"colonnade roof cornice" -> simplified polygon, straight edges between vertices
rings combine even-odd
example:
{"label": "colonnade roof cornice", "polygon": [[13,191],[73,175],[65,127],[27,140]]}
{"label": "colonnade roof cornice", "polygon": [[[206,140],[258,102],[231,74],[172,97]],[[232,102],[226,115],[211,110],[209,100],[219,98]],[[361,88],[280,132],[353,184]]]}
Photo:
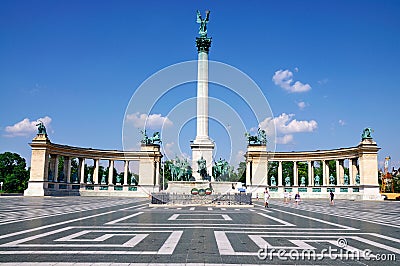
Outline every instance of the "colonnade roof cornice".
{"label": "colonnade roof cornice", "polygon": [[77,158],[93,159],[112,160],[122,161],[125,160],[138,160],[142,158],[152,158],[156,157],[161,158],[162,154],[158,151],[131,151],[109,150],[105,150],[89,148],[76,147],[51,143],[35,142],[30,143],[32,149],[45,148],[49,154],[52,154]]}

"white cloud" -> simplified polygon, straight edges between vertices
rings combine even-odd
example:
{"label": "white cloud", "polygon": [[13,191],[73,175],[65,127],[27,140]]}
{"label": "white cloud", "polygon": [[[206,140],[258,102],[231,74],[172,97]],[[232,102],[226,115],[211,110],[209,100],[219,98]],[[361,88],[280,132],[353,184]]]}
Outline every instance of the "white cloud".
{"label": "white cloud", "polygon": [[343,126],[347,124],[346,123],[345,121],[340,119],[339,122],[338,120],[339,125]]}
{"label": "white cloud", "polygon": [[304,84],[299,81],[294,82],[293,78],[293,74],[291,71],[287,70],[277,70],[272,78],[273,82],[274,81],[275,85],[277,85],[291,93],[301,92],[305,92],[311,90],[311,86],[308,84]]}
{"label": "white cloud", "polygon": [[298,101],[297,106],[298,106],[300,110],[302,110],[308,105],[303,101],[299,102]]}
{"label": "white cloud", "polygon": [[151,115],[143,114],[138,113],[140,112],[135,112],[137,113],[127,115],[127,121],[129,121],[133,122],[133,125],[138,128],[142,128],[146,126],[146,128],[153,129],[159,129],[163,127],[168,127],[173,125],[172,121],[170,120],[166,117],[161,116],[161,114],[149,114]]}
{"label": "white cloud", "polygon": [[295,72],[298,72],[299,70],[296,66],[294,69]]}
{"label": "white cloud", "polygon": [[276,139],[276,143],[279,144],[287,144],[292,142],[294,138],[295,137],[291,134],[286,134],[288,135],[285,135],[281,137],[277,137]]}
{"label": "white cloud", "polygon": [[292,118],[296,115],[283,113],[280,116],[272,118],[267,118],[259,124],[262,129],[271,130],[275,126],[277,133],[287,134],[303,132],[313,132],[317,127],[317,122],[314,120],[307,121],[303,120],[302,122]]}
{"label": "white cloud", "polygon": [[7,126],[4,130],[8,133],[4,136],[11,137],[24,136],[28,136],[37,132],[37,128],[36,124],[37,124],[39,120],[43,122],[46,127],[50,127],[51,122],[52,120],[49,116],[45,116],[45,117],[35,120],[31,121],[27,118],[26,118],[19,122],[11,126]]}
{"label": "white cloud", "polygon": [[260,123],[259,127],[266,130],[267,134],[276,130],[277,137],[276,138],[276,142],[280,144],[286,144],[293,141],[294,138],[293,133],[312,132],[316,130],[319,124],[314,120],[308,120],[310,121],[302,120],[299,121],[292,118],[296,115],[283,113],[277,117],[271,118],[267,118]]}

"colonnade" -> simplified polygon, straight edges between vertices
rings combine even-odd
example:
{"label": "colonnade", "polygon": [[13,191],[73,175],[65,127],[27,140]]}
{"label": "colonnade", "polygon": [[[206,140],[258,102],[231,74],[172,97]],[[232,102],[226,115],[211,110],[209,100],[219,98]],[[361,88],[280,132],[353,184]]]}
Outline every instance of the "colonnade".
{"label": "colonnade", "polygon": [[[160,181],[159,171],[162,157],[159,145],[142,145],[140,151],[127,151],[101,150],[67,146],[51,143],[46,134],[38,134],[30,144],[32,148],[31,167],[29,182],[24,194],[30,196],[59,195],[90,195],[97,196],[106,194],[109,196],[115,195],[120,196],[125,192],[130,192],[122,196],[146,196],[150,193],[159,191]],[[139,184],[134,184],[128,179],[129,175],[129,163],[136,160],[139,164]],[[114,175],[114,167],[116,161],[124,161],[124,174],[123,179],[119,180]],[[108,161],[108,172],[99,177],[100,161]],[[89,176],[85,171],[85,163],[89,160],[93,160],[93,174]],[[75,157],[78,161],[78,167],[76,175],[71,175],[71,163]],[[64,160],[63,170],[59,171],[59,160],[62,156]],[[137,195],[131,195],[133,191]]]}
{"label": "colonnade", "polygon": [[[286,186],[285,181],[286,176],[283,175],[283,162],[289,162],[293,163],[293,174],[291,180],[293,179],[293,183],[291,182],[290,186],[312,186],[335,185],[358,185],[359,181],[357,177],[359,171],[358,168],[358,158],[354,158],[338,159],[334,160],[336,165],[335,174],[335,179],[334,183],[331,182],[330,177],[331,175],[328,162],[332,160],[310,161],[312,160],[304,161],[275,161],[273,158],[267,162],[272,163],[274,162],[278,163],[277,172],[277,176],[272,176],[269,172],[271,168],[269,163],[266,170],[267,175],[266,176],[268,179],[266,183],[271,186]],[[299,176],[298,163],[307,163],[307,173],[304,177],[307,181],[307,183],[302,184],[300,179],[304,176]],[[315,182],[317,175],[315,173],[315,162],[319,163],[322,170],[322,176],[318,176],[320,179],[319,185]],[[348,160],[348,164],[349,174],[345,174],[345,168],[344,164],[345,160]],[[253,162],[249,159],[246,164],[250,164]],[[345,182],[345,176],[347,176],[348,182]],[[252,182],[251,178],[249,181]]]}
{"label": "colonnade", "polygon": [[[129,160],[124,160],[124,174],[123,179],[119,182],[115,181],[114,170],[115,160],[109,159],[108,162],[108,169],[107,178],[105,179],[101,176],[99,176],[99,172],[100,162],[103,159],[97,158],[94,159],[90,158],[74,158],[66,156],[62,156],[64,159],[64,164],[62,172],[63,177],[59,177],[59,160],[62,155],[54,154],[50,154],[50,159],[48,173],[46,181],[53,182],[79,183],[92,184],[112,184],[116,185],[127,184],[131,184],[131,182],[128,178],[130,172],[129,165],[131,161]],[[71,161],[74,159],[78,159],[78,167],[76,179],[73,175],[72,177],[71,168]],[[88,160],[93,160],[93,173],[90,177],[90,174],[85,172],[85,165]]]}
{"label": "colonnade", "polygon": [[[379,199],[378,168],[377,154],[379,149],[376,142],[371,138],[361,140],[358,146],[354,147],[329,150],[323,150],[300,152],[271,152],[266,150],[266,145],[258,144],[252,144],[248,145],[246,155],[246,184],[251,192],[262,193],[267,186],[272,192],[283,192],[285,191],[304,192],[306,197],[320,197],[322,192],[328,192],[332,190],[341,193],[353,194],[351,198],[356,194],[363,199]],[[292,163],[294,168],[290,169],[291,175],[284,174],[284,170],[283,163]],[[299,177],[299,166],[301,163],[306,164],[301,168],[308,170]],[[272,171],[278,176],[271,175],[269,167],[271,164],[275,164],[277,169]],[[330,161],[334,161],[334,173],[330,173],[329,164]],[[317,164],[323,174],[320,176],[315,173]],[[345,171],[345,164],[349,168]]]}

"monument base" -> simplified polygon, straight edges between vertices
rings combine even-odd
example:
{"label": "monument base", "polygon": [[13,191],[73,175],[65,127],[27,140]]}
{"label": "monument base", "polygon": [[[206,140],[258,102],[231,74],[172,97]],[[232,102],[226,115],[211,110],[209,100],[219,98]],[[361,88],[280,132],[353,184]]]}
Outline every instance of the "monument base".
{"label": "monument base", "polygon": [[239,193],[238,189],[242,187],[240,182],[220,182],[198,181],[168,181],[168,187],[166,192],[172,193],[183,194],[190,194],[193,188],[202,189],[211,188],[213,193],[227,194],[230,193]]}

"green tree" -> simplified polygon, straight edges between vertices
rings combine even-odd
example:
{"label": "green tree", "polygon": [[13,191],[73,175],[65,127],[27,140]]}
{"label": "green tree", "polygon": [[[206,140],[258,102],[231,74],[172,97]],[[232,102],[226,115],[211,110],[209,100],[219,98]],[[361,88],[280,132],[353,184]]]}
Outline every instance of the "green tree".
{"label": "green tree", "polygon": [[314,177],[318,175],[320,178],[320,183],[322,186],[323,171],[322,166],[322,162],[320,161],[314,161]]}
{"label": "green tree", "polygon": [[298,173],[298,183],[300,186],[301,182],[301,178],[304,177],[305,177],[305,183],[307,186],[308,182],[308,163],[304,162],[299,162],[297,163]]}
{"label": "green tree", "polygon": [[59,181],[63,181],[65,180],[64,173],[64,158],[63,156],[59,156],[58,159],[58,179]]}
{"label": "green tree", "polygon": [[[238,182],[246,183],[246,163],[247,162],[243,161],[239,163],[237,170],[237,178]],[[249,185],[251,184],[247,184],[245,185]]]}
{"label": "green tree", "polygon": [[0,155],[0,182],[3,182],[3,187],[4,191],[12,193],[18,193],[23,192],[27,188],[27,184],[29,179],[29,171],[26,167],[26,160],[16,153],[6,152],[1,154]]}
{"label": "green tree", "polygon": [[[292,185],[294,184],[293,175],[293,169],[294,163],[292,162],[282,162],[282,169],[283,179],[284,181],[286,177],[290,177],[290,184]],[[282,183],[285,184],[285,182]]]}
{"label": "green tree", "polygon": [[331,160],[329,161],[328,162],[329,172],[329,176],[331,175],[335,177],[335,181],[337,176],[336,169],[336,162],[335,160]]}

